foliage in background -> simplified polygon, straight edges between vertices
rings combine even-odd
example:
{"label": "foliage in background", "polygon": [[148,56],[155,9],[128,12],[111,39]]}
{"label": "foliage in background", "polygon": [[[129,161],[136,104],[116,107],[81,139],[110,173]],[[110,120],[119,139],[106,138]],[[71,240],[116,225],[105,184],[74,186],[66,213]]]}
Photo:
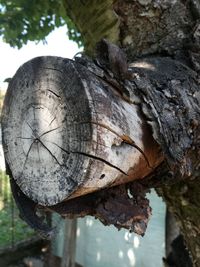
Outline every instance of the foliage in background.
{"label": "foliage in background", "polygon": [[[20,241],[26,240],[33,236],[35,234],[33,230],[24,222],[19,218],[19,214],[18,209],[16,206],[12,197],[9,179],[9,176],[2,170],[0,170],[0,234],[0,250],[8,246],[13,246]],[[0,91],[0,113],[2,106],[5,92]]]}
{"label": "foliage in background", "polygon": [[5,42],[10,44],[12,47],[16,47],[20,48],[29,41],[34,41],[38,42],[41,41],[45,42],[45,37],[57,27],[62,26],[66,24],[68,28],[68,35],[69,39],[76,41],[79,46],[83,45],[82,44],[82,39],[80,33],[78,33],[74,25],[71,20],[67,17],[65,9],[63,0],[34,0],[30,1],[24,0],[0,0],[0,34]]}
{"label": "foliage in background", "polygon": [[34,232],[27,224],[20,219],[18,214],[18,210],[12,198],[10,187],[9,178],[5,173],[4,171],[0,171],[0,233],[1,231],[0,240],[0,249],[9,246],[13,246],[18,242],[24,240],[26,240],[32,236],[33,236]]}

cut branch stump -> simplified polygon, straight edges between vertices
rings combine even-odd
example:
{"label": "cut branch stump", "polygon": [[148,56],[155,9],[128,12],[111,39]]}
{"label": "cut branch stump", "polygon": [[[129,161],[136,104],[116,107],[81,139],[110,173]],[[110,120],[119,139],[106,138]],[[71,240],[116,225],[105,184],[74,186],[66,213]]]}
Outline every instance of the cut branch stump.
{"label": "cut branch stump", "polygon": [[148,175],[163,159],[159,151],[159,147],[152,137],[150,128],[145,122],[139,111],[139,105],[124,100],[114,87],[101,77],[101,72],[98,76],[80,64],[71,60],[55,57],[40,57],[27,62],[19,69],[9,85],[4,104],[2,124],[3,132],[3,143],[6,161],[13,178],[24,194],[37,203],[46,206],[54,205],[64,200],[82,195],[108,187],[142,178]]}

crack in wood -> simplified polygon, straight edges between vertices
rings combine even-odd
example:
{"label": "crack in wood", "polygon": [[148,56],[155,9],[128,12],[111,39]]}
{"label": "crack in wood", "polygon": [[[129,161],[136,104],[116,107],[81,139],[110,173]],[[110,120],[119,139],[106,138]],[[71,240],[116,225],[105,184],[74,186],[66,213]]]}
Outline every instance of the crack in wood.
{"label": "crack in wood", "polygon": [[16,137],[19,139],[32,140],[34,138],[26,137]]}
{"label": "crack in wood", "polygon": [[[56,161],[59,165],[60,166],[62,166],[57,159],[48,148],[48,147],[44,145],[44,143],[39,139],[43,136],[47,134],[60,128],[60,126],[50,130],[43,133],[39,136],[37,135],[31,126],[28,122],[26,122],[29,127],[32,131],[34,135],[34,138],[35,138],[31,144],[28,151],[26,155],[25,164],[24,162],[23,170],[24,170],[26,162],[27,162],[29,154],[34,143],[37,142],[37,149],[40,163],[41,161],[39,151],[38,142],[41,143],[41,144],[50,154]],[[32,140],[33,138],[19,137],[17,138],[24,139]]]}
{"label": "crack in wood", "polygon": [[51,121],[48,126],[50,126],[56,118],[56,115]]}
{"label": "crack in wood", "polygon": [[62,163],[61,165],[60,163],[57,159],[52,153],[48,147],[38,138],[36,138],[35,142],[37,140],[40,144],[41,142],[41,144],[50,154],[55,160],[56,161],[58,165],[62,167]]}
{"label": "crack in wood", "polygon": [[137,105],[138,105],[138,103],[131,100],[129,96],[128,95],[128,90],[126,93],[126,89],[112,78],[110,76],[106,75],[104,77],[98,76],[96,73],[95,75],[104,82],[108,84],[109,87],[110,85],[112,89],[113,88],[115,92],[117,92],[124,101],[130,104]]}
{"label": "crack in wood", "polygon": [[106,129],[111,132],[117,136],[121,139],[123,143],[127,144],[137,149],[143,156],[149,168],[152,169],[152,168],[148,159],[146,155],[142,149],[132,140],[132,138],[127,135],[123,134],[123,135],[118,134],[118,133],[107,125],[106,125],[102,123],[92,121],[90,122],[81,122],[83,123],[87,123],[96,124],[96,125]]}
{"label": "crack in wood", "polygon": [[[33,133],[34,137],[34,138],[38,139],[47,134],[60,128],[62,127],[60,126],[55,128],[47,131],[43,133],[39,136],[36,132],[36,130],[33,130],[33,129],[28,122],[26,122],[28,126],[29,126]],[[20,137],[18,138],[25,139],[31,139],[33,138]]]}
{"label": "crack in wood", "polygon": [[33,107],[33,111],[34,121],[36,119],[35,112],[35,107],[33,105],[32,109]]}
{"label": "crack in wood", "polygon": [[41,134],[39,137],[40,138],[45,135],[58,129],[62,127],[60,126],[58,127],[57,127],[53,129],[47,131]]}
{"label": "crack in wood", "polygon": [[[125,140],[127,139],[123,139],[123,141],[124,143],[129,145],[137,149],[143,156],[146,162],[148,167],[151,169],[153,169],[152,166],[151,166],[149,161],[146,155],[142,149],[137,145],[135,143],[132,139],[128,140],[130,139]],[[126,136],[123,137],[126,138]],[[128,138],[130,138],[129,136]],[[130,141],[132,142],[129,142]]]}
{"label": "crack in wood", "polygon": [[23,165],[22,174],[23,172],[28,159],[29,154],[33,145],[35,142],[35,141],[34,139],[30,146],[28,150],[27,154],[25,154],[26,158],[24,163]]}
{"label": "crack in wood", "polygon": [[62,104],[63,103],[58,103],[58,104],[54,109],[52,112],[54,114],[55,114],[57,110]]}
{"label": "crack in wood", "polygon": [[49,89],[48,90],[46,90],[50,92],[58,98],[62,98],[60,96],[53,91]]}
{"label": "crack in wood", "polygon": [[36,109],[44,109],[41,105],[40,103],[40,106],[34,107]]}
{"label": "crack in wood", "polygon": [[113,168],[114,168],[123,174],[127,176],[129,175],[123,171],[123,170],[109,162],[104,159],[94,155],[89,154],[84,152],[76,151],[68,151],[63,148],[57,144],[53,142],[49,141],[50,142],[58,147],[63,151],[68,154],[72,153],[73,154],[77,154],[92,158],[93,159],[100,161],[108,165]]}
{"label": "crack in wood", "polygon": [[123,170],[116,166],[104,159],[96,156],[94,155],[89,154],[84,152],[76,151],[71,153],[74,153],[86,156],[91,158],[97,160],[101,161],[106,164],[113,168],[114,168],[119,171],[123,174],[127,176],[129,175],[123,171]]}
{"label": "crack in wood", "polygon": [[28,122],[26,122],[29,127],[32,131],[34,135],[34,131]]}
{"label": "crack in wood", "polygon": [[[48,133],[49,133],[56,130],[60,128],[60,126],[45,132],[39,136],[37,136],[37,135],[31,126],[28,122],[26,122],[28,126],[29,126],[32,131],[34,135],[34,137],[35,138],[31,144],[26,155],[26,157],[25,162],[23,166],[23,170],[24,170],[26,163],[28,159],[29,154],[33,145],[36,142],[37,143],[39,142],[50,154],[55,160],[59,165],[59,166],[63,166],[62,165],[52,153],[46,145],[45,147],[45,145],[40,139],[40,138]],[[33,138],[26,138],[20,137],[18,138],[25,139],[33,139]],[[39,154],[39,150],[38,143],[37,145],[38,154]],[[39,160],[40,162],[40,158],[39,156]]]}
{"label": "crack in wood", "polygon": [[39,150],[39,145],[37,141],[37,149],[39,161],[41,163],[40,155]]}
{"label": "crack in wood", "polygon": [[60,70],[55,68],[46,67],[42,69],[53,70],[54,70],[63,74],[64,73]]}

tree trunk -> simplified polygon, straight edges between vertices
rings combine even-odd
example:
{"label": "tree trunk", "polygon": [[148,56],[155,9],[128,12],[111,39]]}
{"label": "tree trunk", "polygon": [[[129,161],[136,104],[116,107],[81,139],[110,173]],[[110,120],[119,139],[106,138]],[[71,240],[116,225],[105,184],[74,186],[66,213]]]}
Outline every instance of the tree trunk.
{"label": "tree trunk", "polygon": [[150,215],[150,209],[144,194],[149,187],[156,187],[178,219],[184,237],[193,259],[193,266],[200,266],[199,239],[199,185],[200,167],[199,158],[200,136],[200,102],[199,79],[200,65],[199,30],[200,6],[197,0],[185,1],[158,0],[114,1],[68,1],[66,3],[66,13],[71,17],[83,37],[87,53],[94,56],[95,43],[104,36],[120,44],[126,52],[130,63],[127,71],[122,54],[119,49],[105,41],[98,47],[95,61],[83,58],[72,61],[59,58],[47,57],[34,59],[21,67],[10,84],[3,109],[3,141],[8,171],[12,177],[13,193],[23,215],[30,224],[41,231],[48,231],[24,203],[29,203],[35,208],[47,208],[68,216],[82,216],[89,214],[96,216],[105,224],[113,224],[119,228],[124,227],[143,235]]}
{"label": "tree trunk", "polygon": [[[109,0],[100,1],[96,0],[92,6],[89,1],[80,1],[75,3],[81,8],[74,8],[70,0],[65,0],[66,4],[66,12],[71,18],[77,27],[78,31],[84,36],[83,40],[87,50],[91,54],[94,50],[95,43],[94,40],[104,37],[114,41],[122,46],[128,55],[129,61],[133,61],[137,57],[157,55],[170,57],[183,63],[199,73],[200,73],[200,37],[199,32],[200,26],[199,22],[200,16],[200,6],[199,1],[194,0],[186,1],[179,0],[175,1],[168,0],[164,1],[152,0],[143,0],[127,1],[121,0],[113,1],[113,9],[109,18],[105,14],[110,9]],[[196,229],[196,232],[200,231],[196,220],[198,216],[199,205],[195,198],[199,193],[198,181],[194,179],[193,185],[187,186],[187,180],[174,186],[169,186],[159,191],[167,202],[167,204],[175,213],[180,225],[182,225],[181,230],[185,238],[190,250],[193,250],[194,263],[199,254],[195,245],[199,235],[197,234],[191,234],[191,229]],[[96,22],[94,18],[91,14],[94,14],[96,6],[98,6],[99,15],[101,23]],[[185,196],[182,189],[185,185],[188,189],[187,194],[187,201],[185,201]],[[187,212],[182,213],[183,206],[182,204],[187,202],[183,209],[187,211],[191,205],[189,217]],[[116,18],[116,14],[119,26],[117,31],[117,23],[111,23]],[[196,236],[196,240],[187,236],[188,235]],[[199,90],[195,97],[199,100]],[[103,31],[105,24],[110,26]],[[106,17],[106,24],[102,19]],[[183,225],[188,224],[190,229]],[[170,147],[169,142],[165,147]],[[95,27],[88,27],[91,25],[95,25]],[[95,35],[94,39],[90,37]],[[195,176],[199,179],[199,175]],[[68,8],[70,4],[71,9]]]}
{"label": "tree trunk", "polygon": [[107,187],[145,177],[162,162],[163,157],[159,150],[159,147],[150,134],[151,132],[139,110],[138,105],[123,99],[114,87],[104,80],[101,73],[93,73],[80,64],[66,59],[51,57],[35,58],[21,67],[11,82],[5,99],[2,123],[4,149],[7,163],[14,179],[24,194],[39,204],[46,206],[54,205],[66,199],[92,192]]}
{"label": "tree trunk", "polygon": [[176,222],[174,215],[168,210],[167,209],[166,218],[166,259],[164,259],[164,261],[167,265],[165,266],[169,266],[184,267],[182,266],[188,267],[192,267],[192,262],[185,244],[183,237],[180,232],[180,229]]}
{"label": "tree trunk", "polygon": [[[74,62],[69,60],[51,57],[35,58],[19,69],[9,86],[4,105],[2,122],[3,132],[3,142],[7,164],[13,179],[12,184],[18,183],[16,197],[19,204],[23,207],[24,203],[19,196],[27,196],[33,201],[68,216],[92,214],[99,218],[106,224],[112,223],[118,227],[129,228],[138,233],[143,234],[150,215],[150,211],[145,200],[141,202],[143,187],[129,187],[133,196],[132,204],[123,189],[115,194],[111,191],[106,191],[108,202],[105,202],[105,193],[96,195],[97,202],[91,201],[90,197],[83,199],[83,207],[74,207],[74,201],[64,203],[61,210],[59,203],[64,200],[96,191],[102,188],[114,186],[149,176],[167,176],[166,180],[177,181],[181,179],[191,180],[199,176],[198,144],[199,140],[198,134],[199,130],[198,120],[199,116],[198,77],[195,72],[178,62],[167,58],[147,58],[131,64],[129,70],[129,80],[125,80],[120,83],[112,75],[108,77],[103,69],[88,60],[78,59]],[[116,203],[122,202],[127,204],[116,211]],[[161,169],[157,168],[163,161],[165,155],[165,163]],[[15,93],[15,104],[11,103]],[[109,197],[114,195],[115,203]],[[107,215],[114,213],[114,219]],[[102,201],[108,205],[102,207]],[[160,147],[154,140],[159,141]],[[150,185],[157,186],[157,182]],[[160,182],[160,187],[165,183]],[[121,213],[126,215],[121,218]],[[152,130],[147,124],[151,125]]]}

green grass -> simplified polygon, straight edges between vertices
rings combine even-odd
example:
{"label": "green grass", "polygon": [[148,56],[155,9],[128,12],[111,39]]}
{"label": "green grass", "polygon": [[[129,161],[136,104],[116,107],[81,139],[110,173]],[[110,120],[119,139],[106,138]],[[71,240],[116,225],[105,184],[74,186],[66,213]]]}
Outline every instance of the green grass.
{"label": "green grass", "polygon": [[0,171],[0,234],[0,248],[11,246],[20,241],[25,240],[33,236],[34,232],[27,224],[20,219],[18,214],[18,210],[12,198],[9,181],[9,177],[2,171]]}

